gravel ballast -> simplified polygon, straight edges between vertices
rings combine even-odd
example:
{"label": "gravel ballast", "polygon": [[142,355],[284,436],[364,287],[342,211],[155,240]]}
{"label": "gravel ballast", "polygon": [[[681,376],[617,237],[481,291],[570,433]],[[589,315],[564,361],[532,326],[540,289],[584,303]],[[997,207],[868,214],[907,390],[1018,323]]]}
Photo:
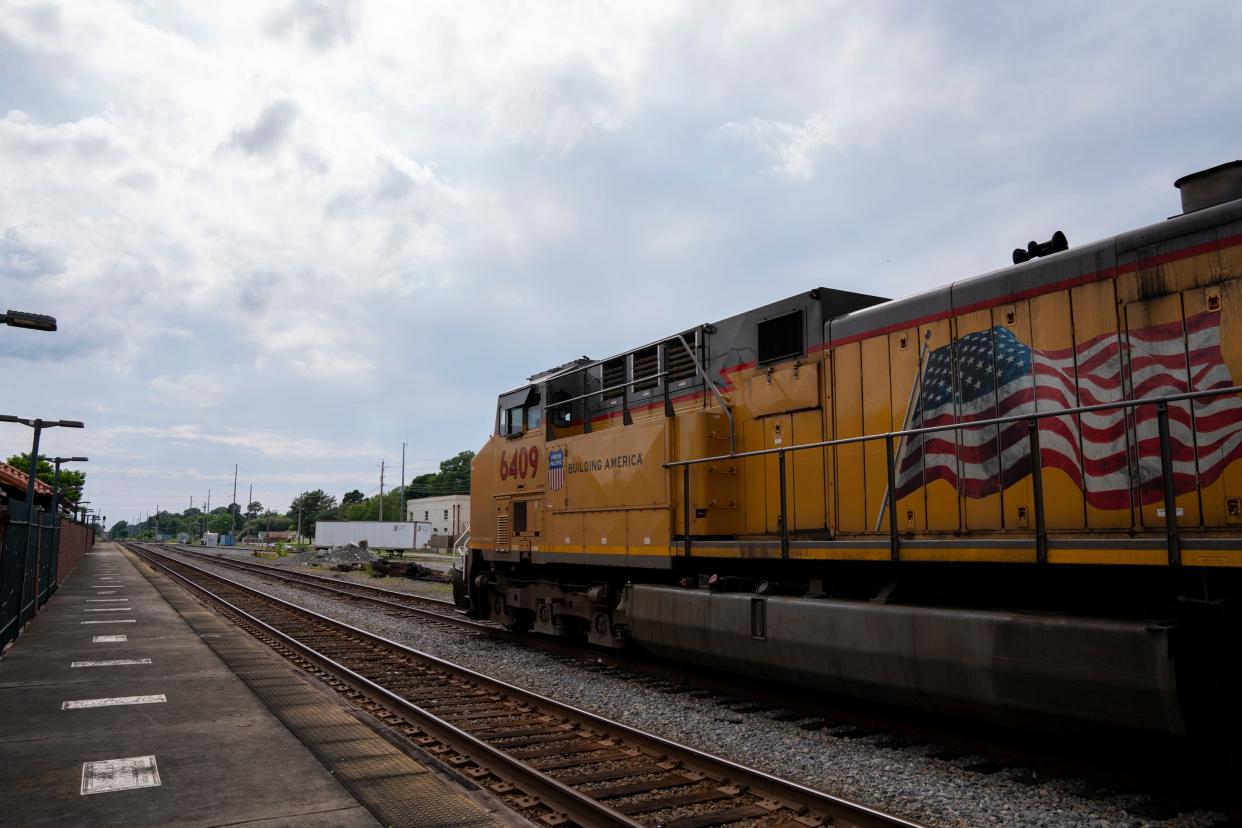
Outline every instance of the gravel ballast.
{"label": "gravel ballast", "polygon": [[[802,730],[798,722],[773,719],[774,712],[737,713],[685,693],[663,693],[635,681],[567,663],[541,651],[520,647],[474,632],[391,615],[194,559],[194,563],[283,599],[496,678],[663,737],[932,827],[959,828],[978,826],[1014,826],[1018,828],[1187,828],[1213,825],[1223,817],[1201,810],[1158,821],[1128,812],[1148,802],[1143,795],[1087,791],[1088,797],[1075,792],[1084,786],[1075,779],[1057,779],[1033,786],[1019,781],[1020,768],[985,775],[965,769],[984,757],[962,756],[948,761],[931,757],[937,748],[927,745],[894,748],[882,735],[851,739],[825,730]],[[394,588],[397,579],[367,580]]]}

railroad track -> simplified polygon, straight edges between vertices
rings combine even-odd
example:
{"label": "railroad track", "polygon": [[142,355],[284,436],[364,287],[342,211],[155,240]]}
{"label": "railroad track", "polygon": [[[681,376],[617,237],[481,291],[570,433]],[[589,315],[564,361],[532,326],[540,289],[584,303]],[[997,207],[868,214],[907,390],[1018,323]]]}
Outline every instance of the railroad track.
{"label": "railroad track", "polygon": [[1005,731],[960,720],[932,720],[855,700],[817,698],[795,690],[707,672],[688,674],[682,665],[660,663],[632,650],[605,650],[567,639],[512,632],[501,624],[463,617],[447,602],[301,572],[159,544],[174,553],[374,606],[402,617],[414,617],[498,638],[516,646],[538,649],[572,667],[615,677],[660,693],[685,693],[719,707],[724,715],[769,711],[787,721],[799,720],[801,730],[821,730],[852,739],[875,737],[888,745],[932,745],[935,760],[953,762],[964,756],[978,757],[964,768],[974,776],[1012,770],[1031,783],[1064,776],[1081,777],[1099,787],[1147,793],[1163,802],[1177,804],[1177,809],[1193,809],[1208,801],[1225,812],[1242,813],[1242,808],[1232,796],[1221,797],[1222,787],[1183,749],[1170,749],[1165,761],[1152,760],[1166,751],[1125,742],[1115,751],[1108,742],[1088,742],[1083,752],[1064,750],[1063,738]]}
{"label": "railroad track", "polygon": [[[156,547],[178,554],[218,564],[240,570],[258,573],[290,583],[306,584],[338,594],[358,598],[390,608],[422,610],[433,607],[442,614],[457,616],[453,602],[350,581],[221,556],[167,544],[157,544]],[[430,580],[431,583],[445,583],[448,581]]]}
{"label": "railroad track", "polygon": [[419,747],[476,784],[489,789],[524,817],[548,826],[666,826],[670,828],[708,828],[712,826],[839,826],[915,828],[913,823],[648,734],[502,682],[302,608],[155,550],[127,544],[132,552],[207,599],[237,623],[304,668],[310,670],[402,732]]}
{"label": "railroad track", "polygon": [[1167,811],[1192,810],[1207,804],[1231,814],[1242,812],[1237,801],[1193,755],[1171,750],[1166,761],[1152,761],[1150,748],[1130,743],[1128,748],[1116,749],[1099,744],[1067,753],[1060,739],[997,731],[964,722],[909,717],[888,708],[875,709],[862,702],[808,697],[788,689],[706,672],[686,673],[684,668],[651,660],[636,652],[603,650],[570,640],[509,631],[498,623],[468,619],[454,611],[451,603],[377,587],[216,556],[174,546],[159,545],[177,554],[367,604],[394,613],[462,628],[546,652],[566,665],[641,685],[655,692],[686,693],[719,707],[724,715],[767,711],[782,721],[798,720],[802,730],[826,730],[835,737],[876,738],[884,745],[933,745],[932,760],[950,762],[973,755],[963,771],[975,776],[1010,770],[1032,785],[1065,776],[1081,778],[1100,788],[1149,793]]}

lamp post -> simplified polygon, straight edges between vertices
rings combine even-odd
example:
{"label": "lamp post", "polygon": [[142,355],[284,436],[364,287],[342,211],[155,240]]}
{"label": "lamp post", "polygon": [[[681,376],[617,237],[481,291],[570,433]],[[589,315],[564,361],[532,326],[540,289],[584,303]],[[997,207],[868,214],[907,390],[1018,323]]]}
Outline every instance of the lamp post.
{"label": "lamp post", "polygon": [[52,459],[54,466],[54,473],[52,511],[54,521],[53,536],[53,548],[54,552],[50,574],[50,585],[54,589],[57,582],[58,571],[60,522],[59,515],[59,472],[62,464],[73,462],[88,462],[88,457],[56,457]]}
{"label": "lamp post", "polygon": [[[31,450],[26,501],[27,513],[27,528],[26,547],[22,565],[22,586],[18,613],[19,622],[26,603],[26,572],[30,562],[31,548],[38,540],[38,524],[35,518],[35,486],[38,458],[38,452],[41,433],[44,428],[58,427],[83,428],[84,424],[80,421],[66,420],[50,420],[23,418],[11,415],[0,415],[0,422],[15,422],[33,428],[33,441]],[[11,310],[4,319],[9,324],[13,324]],[[35,554],[37,568],[38,556],[37,550]],[[37,603],[32,595],[32,602]]]}
{"label": "lamp post", "polygon": [[6,324],[13,327],[52,332],[57,331],[57,323],[55,318],[45,315],[12,310],[10,309],[0,317],[0,324]]}

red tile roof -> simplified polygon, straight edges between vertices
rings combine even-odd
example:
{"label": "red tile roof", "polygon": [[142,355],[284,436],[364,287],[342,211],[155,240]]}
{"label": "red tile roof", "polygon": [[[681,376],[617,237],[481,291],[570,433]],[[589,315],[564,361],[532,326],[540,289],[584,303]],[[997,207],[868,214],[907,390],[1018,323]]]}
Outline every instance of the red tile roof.
{"label": "red tile roof", "polygon": [[[27,473],[7,463],[0,463],[0,485],[12,487],[17,489],[24,493],[28,485],[28,477]],[[53,492],[52,487],[40,480],[36,479],[36,495],[52,496]]]}

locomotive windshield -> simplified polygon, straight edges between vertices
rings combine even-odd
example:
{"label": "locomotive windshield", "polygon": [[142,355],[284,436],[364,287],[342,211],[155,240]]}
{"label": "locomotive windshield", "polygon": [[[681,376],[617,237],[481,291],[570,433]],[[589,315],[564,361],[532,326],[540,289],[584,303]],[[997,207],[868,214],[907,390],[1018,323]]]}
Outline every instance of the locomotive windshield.
{"label": "locomotive windshield", "polygon": [[537,428],[542,424],[542,407],[539,389],[533,385],[501,396],[498,405],[498,430],[500,435],[506,437],[520,436],[525,430]]}

